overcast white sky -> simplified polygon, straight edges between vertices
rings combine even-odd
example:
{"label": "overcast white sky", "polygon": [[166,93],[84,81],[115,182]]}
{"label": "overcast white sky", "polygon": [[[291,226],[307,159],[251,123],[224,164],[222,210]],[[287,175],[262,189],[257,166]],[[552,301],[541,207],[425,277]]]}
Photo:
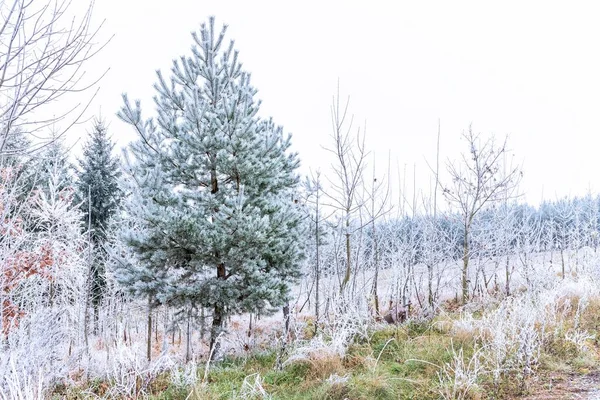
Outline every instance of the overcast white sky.
{"label": "overcast white sky", "polygon": [[[96,2],[95,19],[106,19],[105,34],[116,34],[111,43],[88,67],[91,73],[110,66],[92,110],[99,111],[111,122],[111,133],[121,146],[134,137],[132,131],[113,116],[120,106],[122,91],[141,100],[147,117],[154,110],[151,98],[156,69],[168,70],[172,59],[187,53],[191,45],[190,33],[211,15],[229,26],[229,39],[234,39],[245,68],[252,72],[253,82],[263,102],[262,115],[271,116],[289,132],[305,167],[326,166],[322,145],[327,144],[331,130],[329,107],[339,78],[342,94],[351,96],[350,108],[361,125],[366,121],[368,145],[378,157],[378,166],[384,167],[389,149],[393,164],[407,165],[410,172],[416,162],[419,186],[428,186],[425,159],[434,161],[438,119],[442,128],[442,159],[457,158],[464,147],[459,135],[472,124],[475,131],[498,136],[510,135],[509,143],[517,160],[523,161],[524,177],[522,188],[530,202],[537,203],[543,194],[548,199],[566,195],[581,195],[600,188],[600,159],[597,148],[600,135],[600,39],[599,7],[593,2],[553,2],[375,1],[192,1],[104,0]],[[72,141],[86,129],[79,127],[70,133]]]}

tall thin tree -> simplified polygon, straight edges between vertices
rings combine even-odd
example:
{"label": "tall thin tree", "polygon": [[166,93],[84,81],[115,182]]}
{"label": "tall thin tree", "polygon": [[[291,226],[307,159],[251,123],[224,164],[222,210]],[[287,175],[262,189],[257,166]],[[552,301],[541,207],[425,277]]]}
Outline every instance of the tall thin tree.
{"label": "tall thin tree", "polygon": [[101,118],[94,119],[93,127],[88,140],[84,145],[82,158],[79,162],[79,167],[77,186],[78,199],[81,205],[85,225],[89,230],[89,245],[94,248],[91,260],[90,295],[92,304],[94,308],[94,326],[96,331],[99,315],[99,308],[106,283],[105,278],[105,266],[106,252],[103,246],[107,238],[107,230],[111,219],[118,210],[121,194],[118,182],[121,172],[119,159],[113,154],[114,144],[108,134],[107,126]]}

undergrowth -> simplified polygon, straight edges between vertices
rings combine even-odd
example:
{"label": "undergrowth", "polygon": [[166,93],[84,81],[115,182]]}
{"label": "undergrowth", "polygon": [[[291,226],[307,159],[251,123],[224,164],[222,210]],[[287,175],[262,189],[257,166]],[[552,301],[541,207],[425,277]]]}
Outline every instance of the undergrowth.
{"label": "undergrowth", "polygon": [[[595,294],[581,290],[570,291],[563,288],[504,300],[499,305],[472,313],[454,311],[442,312],[432,319],[419,322],[412,320],[400,325],[379,325],[348,319],[323,329],[315,336],[300,337],[288,345],[284,355],[278,353],[279,349],[249,352],[241,356],[229,356],[205,369],[203,364],[190,364],[184,368],[163,362],[164,369],[154,369],[123,383],[116,378],[94,379],[84,384],[55,386],[53,398],[117,398],[182,399],[318,399],[421,399],[507,399],[518,398],[534,392],[543,384],[544,375],[596,374],[599,356],[600,300]],[[119,393],[115,388],[129,381],[128,392]]]}

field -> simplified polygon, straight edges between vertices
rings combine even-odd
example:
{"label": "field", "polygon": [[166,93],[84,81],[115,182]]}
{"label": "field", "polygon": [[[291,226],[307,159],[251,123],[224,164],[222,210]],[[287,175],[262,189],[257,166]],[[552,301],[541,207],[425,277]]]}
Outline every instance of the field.
{"label": "field", "polygon": [[[13,398],[21,394],[28,398],[42,394],[50,398],[255,399],[507,399],[511,398],[538,399],[596,398],[599,380],[600,281],[596,269],[598,259],[592,249],[577,252],[578,273],[572,268],[564,279],[558,270],[551,270],[548,254],[539,254],[534,274],[546,278],[528,288],[521,279],[514,278],[514,295],[507,297],[499,290],[474,299],[464,306],[457,303],[458,284],[454,268],[445,268],[448,279],[443,281],[443,299],[433,313],[414,306],[407,320],[399,324],[388,324],[373,315],[368,293],[358,291],[351,302],[332,301],[328,312],[321,310],[322,319],[316,328],[313,312],[306,302],[308,292],[297,286],[287,337],[281,314],[258,318],[247,315],[230,318],[226,335],[221,338],[225,355],[220,361],[207,362],[208,343],[198,319],[194,318],[189,327],[189,352],[187,348],[188,325],[167,326],[172,316],[166,309],[153,311],[152,362],[146,361],[144,329],[147,317],[143,305],[126,302],[112,316],[108,307],[100,317],[100,333],[92,336],[89,354],[81,354],[76,364],[73,357],[54,361],[68,366],[65,375],[48,386],[44,369],[33,374],[17,361],[6,380],[9,384],[2,393],[5,398]],[[395,273],[385,269],[380,276],[382,291],[389,293]],[[575,265],[575,253],[569,253],[568,265]],[[332,290],[323,290],[322,299],[332,295]],[[369,287],[368,282],[360,282],[357,287]],[[325,278],[323,287],[327,289],[329,280]]]}

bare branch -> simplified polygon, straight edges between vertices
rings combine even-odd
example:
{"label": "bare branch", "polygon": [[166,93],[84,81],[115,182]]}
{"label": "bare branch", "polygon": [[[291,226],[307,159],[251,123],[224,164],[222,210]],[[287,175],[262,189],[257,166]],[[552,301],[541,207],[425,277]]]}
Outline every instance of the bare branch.
{"label": "bare branch", "polygon": [[6,149],[11,132],[18,128],[23,134],[31,134],[50,125],[66,121],[65,131],[78,122],[94,97],[95,92],[89,100],[59,112],[57,117],[42,117],[43,110],[66,94],[85,91],[96,85],[106,72],[95,78],[88,79],[82,65],[103,49],[110,39],[103,43],[98,43],[98,36],[102,23],[96,29],[92,28],[91,22],[94,0],[90,1],[84,13],[79,17],[71,17],[72,0],[54,0],[38,1],[13,0],[0,3],[0,13],[5,19],[0,29],[0,154]]}

